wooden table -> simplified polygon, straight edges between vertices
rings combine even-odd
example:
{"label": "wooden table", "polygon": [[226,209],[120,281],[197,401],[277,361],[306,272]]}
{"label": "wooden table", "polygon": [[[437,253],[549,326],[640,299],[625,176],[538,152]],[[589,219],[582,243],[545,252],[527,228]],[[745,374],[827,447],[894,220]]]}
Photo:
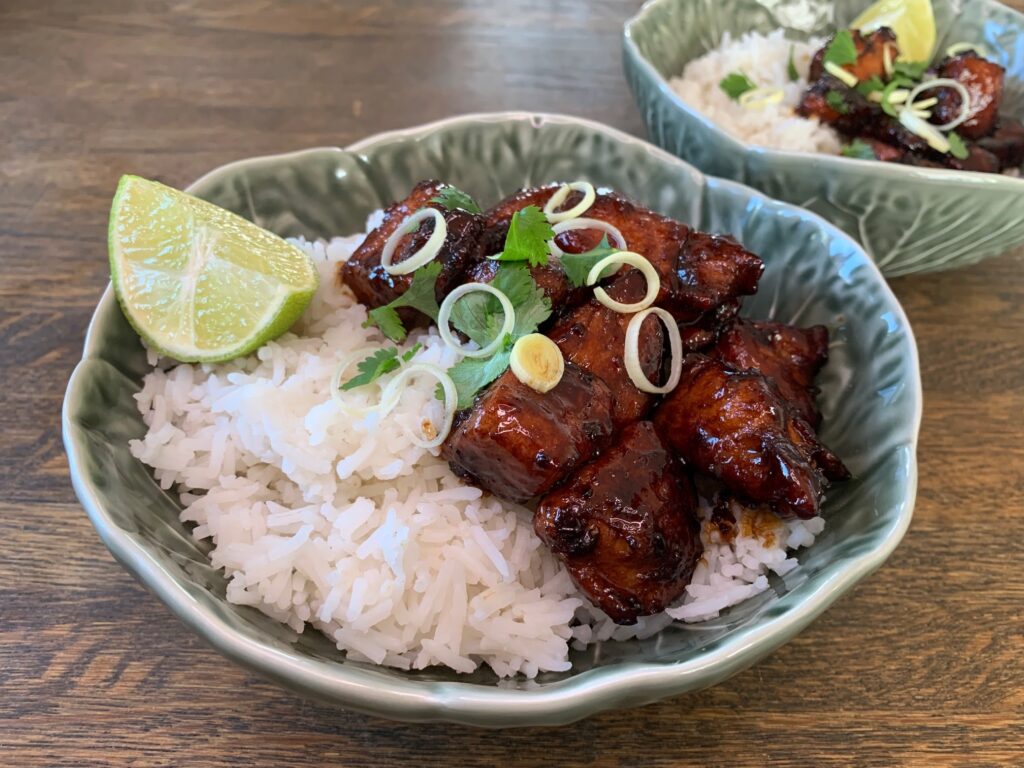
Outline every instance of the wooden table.
{"label": "wooden table", "polygon": [[620,26],[638,2],[521,0],[498,5],[484,0],[401,2],[130,0],[2,0],[0,11],[0,762],[2,766],[99,765],[159,766],[385,764],[672,765],[680,763],[814,765],[1020,765],[1024,759],[1024,315],[1024,253],[1007,254],[970,270],[893,281],[919,339],[925,391],[919,498],[912,529],[889,563],[793,641],[761,664],[714,689],[629,712],[606,714],[566,728],[495,733],[450,726],[396,724],[309,703],[231,665],[187,631],[109,557],[71,491],[58,428],[65,382],[79,355],[85,326],[107,279],[105,228],[110,199],[119,175],[134,171],[181,187],[211,168],[237,158],[316,145],[349,143],[363,136],[467,111],[518,109],[572,112],[639,134],[642,129],[620,70]]}

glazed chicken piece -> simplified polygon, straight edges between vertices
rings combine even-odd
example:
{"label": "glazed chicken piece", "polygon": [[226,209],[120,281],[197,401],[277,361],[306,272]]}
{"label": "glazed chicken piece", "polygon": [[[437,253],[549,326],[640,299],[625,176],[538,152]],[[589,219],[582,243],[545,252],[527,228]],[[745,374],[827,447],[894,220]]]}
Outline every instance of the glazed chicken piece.
{"label": "glazed chicken piece", "polygon": [[[394,203],[385,210],[383,223],[368,234],[364,241],[340,270],[341,281],[353,291],[358,300],[369,308],[375,308],[389,303],[407,290],[412,281],[412,275],[390,275],[379,265],[385,241],[409,215],[424,207],[432,207],[442,211],[448,228],[448,235],[436,259],[442,266],[436,285],[436,298],[440,302],[448,292],[462,282],[466,270],[482,258],[483,217],[460,210],[447,210],[439,204],[429,202],[447,185],[428,179],[417,184],[405,199]],[[392,263],[399,264],[424,244],[433,231],[433,222],[429,220],[415,232],[404,237],[395,252]],[[399,314],[407,325],[425,321],[425,317],[412,308],[400,308]]]}
{"label": "glazed chicken piece", "polygon": [[[945,58],[938,67],[937,77],[955,80],[962,84],[970,95],[969,118],[954,129],[964,138],[974,140],[987,136],[995,130],[1003,94],[1005,70],[1002,66],[979,56],[971,50],[961,54]],[[933,110],[931,122],[941,125],[953,120],[961,114],[961,95],[952,88],[936,88],[922,94],[922,98],[932,96],[938,97],[938,101]]]}
{"label": "glazed chicken piece", "polygon": [[815,377],[828,360],[828,329],[820,325],[807,328],[801,328],[773,322],[755,322],[740,320],[721,336],[712,354],[734,370],[756,370],[775,383],[782,396],[808,424],[816,428],[820,422],[821,416],[815,401],[819,390],[814,384]]}
{"label": "glazed chicken piece", "polygon": [[550,490],[577,468],[588,461],[607,445],[611,438],[613,398],[607,386],[599,379],[567,361],[562,379],[554,389],[542,394],[521,383],[510,370],[506,371],[479,396],[473,406],[459,415],[441,451],[454,472],[475,485],[500,497],[520,503]]}
{"label": "glazed chicken piece", "polygon": [[1011,118],[1001,118],[994,131],[989,135],[979,140],[976,146],[989,152],[997,158],[1001,169],[1020,167],[1024,162],[1024,125],[1018,120]]}
{"label": "glazed chicken piece", "polygon": [[[563,315],[547,335],[559,346],[565,359],[600,378],[610,389],[614,401],[612,420],[616,430],[643,417],[653,404],[653,397],[636,388],[625,369],[624,354],[626,329],[633,316],[609,309],[595,299],[590,300]],[[648,317],[641,328],[639,348],[642,368],[649,380],[659,384],[664,350],[664,330],[656,317]],[[643,299],[646,282],[638,271],[632,269],[621,273],[607,289],[610,296],[617,301],[633,303]]]}
{"label": "glazed chicken piece", "polygon": [[[600,193],[583,217],[608,222],[620,231],[628,249],[646,257],[660,274],[661,288],[656,304],[670,311],[681,324],[699,326],[713,336],[721,319],[721,306],[738,305],[739,297],[755,293],[764,265],[760,258],[742,248],[733,239],[694,231],[685,225],[629,201],[613,193]],[[529,204],[543,208],[559,184],[519,191],[485,213],[489,242],[503,241],[511,215]],[[555,242],[568,253],[584,252],[598,245],[604,233],[597,230],[577,230],[560,234]],[[581,199],[580,193],[573,192],[563,207],[571,207]]]}
{"label": "glazed chicken piece", "polygon": [[[868,80],[873,77],[878,77],[884,81],[888,79],[885,67],[885,48],[889,47],[890,61],[895,62],[899,54],[895,33],[889,27],[882,27],[866,35],[858,30],[850,30],[857,53],[857,59],[855,63],[843,66],[843,69],[851,73],[859,80]],[[817,51],[811,62],[809,73],[809,82],[818,81],[824,74],[824,55],[836,35],[832,35],[822,48]]]}
{"label": "glazed chicken piece", "polygon": [[[553,261],[546,265],[527,267],[534,281],[551,302],[551,306],[556,309],[575,306],[586,300],[591,293],[591,289],[583,287],[575,288],[571,285],[560,266]],[[465,282],[474,282],[489,283],[494,280],[501,263],[491,259],[484,259],[469,269],[465,276]]]}
{"label": "glazed chicken piece", "polygon": [[566,566],[575,583],[618,624],[633,624],[639,616],[659,613],[681,597],[703,550],[695,517],[696,499],[691,479],[682,466],[666,451],[649,421],[641,421],[626,428],[613,446],[592,463],[580,469],[567,484],[543,498],[534,516],[534,530]]}
{"label": "glazed chicken piece", "polygon": [[829,479],[845,479],[850,475],[840,460],[818,441],[813,429],[783,397],[775,385],[757,371],[733,371],[722,362],[702,355],[690,355],[684,362],[680,383],[655,411],[654,424],[665,445],[695,470],[711,475],[721,481],[727,490],[752,502],[770,504],[778,514],[809,518],[818,514],[822,492]]}

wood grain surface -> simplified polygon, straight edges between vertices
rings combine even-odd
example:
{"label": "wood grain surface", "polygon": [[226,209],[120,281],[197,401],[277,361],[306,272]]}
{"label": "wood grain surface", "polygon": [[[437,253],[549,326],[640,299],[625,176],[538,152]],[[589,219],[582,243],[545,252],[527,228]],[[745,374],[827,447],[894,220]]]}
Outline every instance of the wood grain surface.
{"label": "wood grain surface", "polygon": [[638,2],[571,0],[360,2],[240,0],[0,0],[0,766],[455,765],[1020,765],[1024,763],[1024,277],[1021,251],[967,270],[893,281],[919,339],[925,389],[919,498],[911,531],[890,561],[801,635],[756,667],[713,689],[558,729],[491,732],[450,726],[394,724],[304,701],[226,662],[185,629],[109,557],[73,496],[59,434],[59,411],[67,377],[78,358],[87,320],[107,280],[104,225],[118,176],[133,171],[181,187],[212,167],[242,157],[325,144],[346,144],[369,134],[463,112],[514,108],[575,113],[639,134],[643,131],[620,70],[620,27]]}

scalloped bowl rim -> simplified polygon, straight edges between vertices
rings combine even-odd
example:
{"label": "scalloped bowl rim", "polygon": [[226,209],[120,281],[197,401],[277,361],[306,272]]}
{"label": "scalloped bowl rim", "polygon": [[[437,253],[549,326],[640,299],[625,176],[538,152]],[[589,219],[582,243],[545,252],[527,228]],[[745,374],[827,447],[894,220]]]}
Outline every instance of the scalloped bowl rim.
{"label": "scalloped bowl rim", "polygon": [[404,720],[441,720],[478,725],[503,726],[568,723],[629,701],[631,706],[714,685],[752,664],[799,632],[851,587],[883,564],[902,539],[912,518],[917,482],[916,451],[922,411],[922,391],[916,344],[908,318],[874,263],[852,239],[817,215],[792,205],[781,203],[739,183],[706,176],[678,158],[642,140],[593,121],[564,115],[524,112],[464,114],[410,128],[379,133],[346,147],[321,147],[238,160],[213,169],[188,187],[188,191],[248,166],[286,162],[311,154],[345,152],[357,153],[374,145],[423,136],[460,123],[530,120],[533,124],[558,123],[577,124],[621,142],[636,143],[663,161],[693,172],[698,180],[740,190],[768,204],[797,210],[827,231],[829,237],[848,241],[863,258],[863,268],[873,271],[878,285],[887,292],[904,334],[909,355],[907,390],[913,406],[911,429],[900,449],[909,448],[906,490],[896,518],[878,547],[849,559],[788,610],[722,636],[716,648],[684,662],[622,662],[585,671],[535,690],[513,690],[467,682],[405,680],[371,669],[301,657],[240,634],[207,607],[194,600],[151,554],[112,521],[80,468],[79,452],[70,434],[72,413],[82,377],[82,363],[93,354],[95,327],[104,310],[115,300],[109,283],[90,322],[83,347],[83,357],[70,378],[62,410],[63,437],[74,489],[102,540],[118,561],[163,601],[178,618],[227,657],[294,690],[364,712]]}
{"label": "scalloped bowl rim", "polygon": [[[1006,183],[1020,188],[1014,191],[1024,192],[1024,175],[1017,177],[1007,175],[942,168],[926,168],[807,151],[774,149],[750,144],[733,136],[678,95],[667,80],[641,51],[634,38],[634,30],[656,6],[679,0],[646,0],[638,12],[623,24],[623,46],[629,56],[655,83],[660,94],[675,107],[721,137],[735,149],[771,160],[789,160],[803,164],[825,163],[827,167],[841,170],[853,167],[872,172],[886,178],[900,179],[913,178],[934,181],[953,181],[970,187]],[[1021,17],[1021,23],[1024,27],[1024,15],[1008,9]]]}

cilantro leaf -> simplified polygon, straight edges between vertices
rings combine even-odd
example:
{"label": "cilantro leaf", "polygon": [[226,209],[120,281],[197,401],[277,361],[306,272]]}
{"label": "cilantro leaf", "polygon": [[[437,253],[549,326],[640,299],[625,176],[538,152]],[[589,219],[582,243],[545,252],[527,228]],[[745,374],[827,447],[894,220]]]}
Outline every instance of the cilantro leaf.
{"label": "cilantro leaf", "polygon": [[488,358],[466,358],[447,370],[455,385],[458,393],[457,404],[458,409],[470,407],[477,392],[485,387],[499,377],[508,368],[513,342],[512,337],[510,333],[505,337],[503,348]]}
{"label": "cilantro leaf", "polygon": [[920,80],[928,67],[928,62],[917,62],[895,61],[893,67],[894,76],[898,76],[907,78],[913,81]]}
{"label": "cilantro leaf", "polygon": [[756,88],[756,84],[742,72],[732,72],[720,81],[719,85],[720,89],[734,101],[738,99],[741,95]]}
{"label": "cilantro leaf", "polygon": [[842,156],[860,159],[868,159],[873,160],[877,158],[872,146],[859,139],[855,140],[841,148],[841,152]]}
{"label": "cilantro leaf", "polygon": [[794,56],[794,46],[792,43],[789,48],[787,67],[787,74],[790,82],[796,82],[799,78],[799,74],[795,65]]}
{"label": "cilantro leaf", "polygon": [[422,349],[422,343],[416,343],[413,347],[406,351],[401,357],[403,362],[409,362],[415,355],[418,352]]}
{"label": "cilantro leaf", "polygon": [[866,96],[872,92],[884,90],[885,85],[879,77],[876,75],[868,79],[859,81],[855,88],[861,95]]}
{"label": "cilantro leaf", "polygon": [[857,60],[857,51],[851,31],[847,29],[841,29],[836,32],[825,51],[823,63],[833,63],[839,66],[854,64]]}
{"label": "cilantro leaf", "polygon": [[607,256],[619,251],[610,245],[606,235],[596,247],[588,251],[577,254],[565,253],[559,258],[568,279],[574,287],[579,287],[585,284],[586,279],[593,266]]}
{"label": "cilantro leaf", "polygon": [[445,186],[430,202],[437,203],[449,210],[453,210],[460,209],[470,213],[481,213],[481,209],[474,199],[466,193],[454,186]]}
{"label": "cilantro leaf", "polygon": [[[504,264],[499,267],[491,284],[495,288],[505,294],[515,309],[516,320],[511,334],[514,340],[535,331],[551,314],[551,302],[536,285],[526,266]],[[466,294],[452,309],[451,322],[456,328],[482,347],[491,342],[501,330],[503,317],[502,307],[495,297],[483,292]]]}
{"label": "cilantro leaf", "polygon": [[950,153],[956,158],[961,160],[965,159],[969,156],[969,152],[962,138],[955,132],[950,132],[946,137],[950,146]]}
{"label": "cilantro leaf", "polygon": [[370,383],[376,379],[398,368],[400,364],[396,347],[379,350],[357,364],[358,374],[341,385],[340,389],[347,391]]}
{"label": "cilantro leaf", "polygon": [[545,265],[548,260],[548,250],[547,241],[554,237],[554,233],[546,216],[538,206],[530,205],[518,211],[512,216],[503,251],[497,256],[497,260],[507,262],[526,261],[532,266]]}
{"label": "cilantro leaf", "polygon": [[435,260],[416,270],[413,274],[411,283],[407,290],[387,305],[370,310],[368,318],[363,327],[375,325],[392,341],[401,341],[405,339],[407,332],[396,310],[402,307],[411,307],[427,315],[436,322],[439,309],[435,294],[435,284],[441,270],[441,264]]}
{"label": "cilantro leaf", "polygon": [[842,95],[836,91],[831,90],[826,93],[826,102],[830,108],[841,115],[845,115],[849,112],[849,108],[846,103]]}

